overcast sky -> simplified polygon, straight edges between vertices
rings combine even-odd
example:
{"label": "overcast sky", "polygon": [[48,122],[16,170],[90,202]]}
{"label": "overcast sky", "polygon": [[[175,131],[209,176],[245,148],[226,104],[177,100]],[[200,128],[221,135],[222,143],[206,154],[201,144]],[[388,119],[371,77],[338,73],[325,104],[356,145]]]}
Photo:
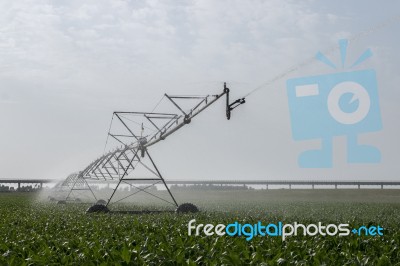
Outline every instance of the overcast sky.
{"label": "overcast sky", "polygon": [[[34,0],[28,1],[0,1],[0,178],[62,178],[73,172],[81,170],[94,159],[102,154],[111,117],[113,111],[151,111],[163,94],[214,94],[222,92],[223,82],[227,82],[235,99],[264,84],[268,84],[247,98],[247,103],[235,110],[229,122],[224,117],[224,102],[219,102],[194,119],[190,125],[149,149],[167,179],[382,179],[398,180],[400,143],[399,110],[399,39],[400,21],[399,17],[386,23],[391,17],[400,16],[400,1],[294,1],[271,0],[267,1],[99,1],[55,1]],[[315,59],[301,66],[319,51],[326,51],[335,46],[340,38],[350,38],[348,59],[351,63],[369,47],[374,55],[356,69],[375,69],[377,74],[383,129],[377,132],[360,135],[360,142],[374,145],[382,151],[381,164],[347,164],[345,155],[346,147],[345,137],[334,138],[334,167],[327,169],[302,169],[296,164],[299,152],[321,145],[318,141],[294,141],[291,134],[289,110],[285,81],[290,78],[332,73],[345,70],[333,70]],[[340,54],[335,50],[326,55],[335,63],[340,62]],[[299,66],[298,70],[287,73],[292,66]],[[285,74],[272,83],[275,76]]]}

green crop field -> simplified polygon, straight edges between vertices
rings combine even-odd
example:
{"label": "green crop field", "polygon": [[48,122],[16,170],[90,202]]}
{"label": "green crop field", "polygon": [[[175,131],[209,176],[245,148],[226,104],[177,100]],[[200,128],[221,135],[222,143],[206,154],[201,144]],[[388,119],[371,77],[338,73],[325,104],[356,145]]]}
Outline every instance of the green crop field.
{"label": "green crop field", "polygon": [[[71,204],[61,205],[37,201],[34,193],[0,193],[0,265],[145,265],[277,265],[400,265],[400,190],[265,190],[263,191],[215,191],[175,192],[179,202],[189,201],[197,204],[201,208],[201,212],[196,214],[178,214],[172,213],[135,215],[109,214],[84,214],[88,204]],[[248,242],[244,237],[216,236],[188,236],[188,222],[192,219],[196,219],[196,223],[227,224],[236,221],[243,223],[271,222],[334,223],[348,223],[352,226],[369,225],[381,225],[384,229],[384,236],[291,236],[284,241],[279,237],[256,236]]]}

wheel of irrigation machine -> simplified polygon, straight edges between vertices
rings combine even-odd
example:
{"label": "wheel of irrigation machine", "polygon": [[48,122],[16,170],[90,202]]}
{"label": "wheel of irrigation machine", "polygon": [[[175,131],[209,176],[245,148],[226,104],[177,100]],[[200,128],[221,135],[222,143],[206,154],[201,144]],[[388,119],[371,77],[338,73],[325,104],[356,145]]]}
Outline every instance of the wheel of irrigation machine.
{"label": "wheel of irrigation machine", "polygon": [[177,213],[195,213],[199,212],[199,209],[194,204],[190,203],[184,203],[180,205],[179,205],[177,209],[176,210]]}
{"label": "wheel of irrigation machine", "polygon": [[105,204],[100,204],[98,203],[99,201],[98,202],[90,207],[86,210],[86,213],[108,213],[109,211],[109,210]]}
{"label": "wheel of irrigation machine", "polygon": [[107,205],[107,201],[103,200],[104,199],[100,199],[94,204]]}

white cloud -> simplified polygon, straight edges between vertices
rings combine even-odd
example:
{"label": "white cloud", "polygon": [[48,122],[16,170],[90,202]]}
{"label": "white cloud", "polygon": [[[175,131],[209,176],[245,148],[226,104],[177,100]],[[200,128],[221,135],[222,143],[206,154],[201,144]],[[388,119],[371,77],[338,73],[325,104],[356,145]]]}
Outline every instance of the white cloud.
{"label": "white cloud", "polygon": [[[61,147],[60,156],[54,162],[73,157],[85,143],[91,147],[102,146],[95,142],[103,138],[105,131],[92,131],[91,127],[98,129],[109,123],[106,114],[115,109],[149,109],[165,91],[193,93],[214,93],[225,79],[235,84],[234,95],[240,95],[310,57],[317,51],[333,45],[339,36],[348,36],[355,26],[353,19],[336,11],[334,6],[321,9],[316,2],[283,1],[279,0],[263,1],[120,1],[63,1],[27,0],[23,1],[4,1],[0,3],[0,91],[1,119],[11,110],[19,114],[12,120],[7,120],[9,131],[0,133],[0,140],[15,141],[13,134],[22,130],[26,119],[36,122],[41,128],[43,136],[72,132],[71,128],[79,125],[74,122],[79,121],[80,139],[66,140],[67,145]],[[50,154],[55,147],[44,138],[35,144],[36,135],[28,133],[24,141],[32,143],[29,150],[25,150],[35,166],[36,154]],[[283,91],[275,91],[267,95],[270,110],[283,110],[285,100]],[[12,173],[11,166],[23,148],[23,144],[16,149],[7,146],[8,158],[0,164],[5,173]],[[274,123],[287,130],[287,118],[278,117]],[[63,114],[63,123],[54,125],[50,114],[59,115]],[[249,118],[261,111],[253,106]],[[290,150],[287,143],[276,142],[285,146],[282,151]],[[10,102],[19,103],[19,108],[10,107]],[[82,118],[90,119],[89,126],[82,122]],[[279,137],[279,132],[272,133],[270,138]],[[233,137],[226,140],[230,145],[235,142]],[[71,159],[71,172],[76,170]],[[274,160],[273,156],[268,155],[266,160]],[[100,149],[92,149],[94,156]],[[35,177],[41,175],[37,167]],[[261,130],[267,130],[268,125],[263,125]],[[376,17],[386,17],[385,12]],[[265,104],[260,98],[257,104]],[[263,172],[262,165],[257,173]],[[38,110],[31,106],[41,106]],[[97,136],[90,138],[91,133]]]}

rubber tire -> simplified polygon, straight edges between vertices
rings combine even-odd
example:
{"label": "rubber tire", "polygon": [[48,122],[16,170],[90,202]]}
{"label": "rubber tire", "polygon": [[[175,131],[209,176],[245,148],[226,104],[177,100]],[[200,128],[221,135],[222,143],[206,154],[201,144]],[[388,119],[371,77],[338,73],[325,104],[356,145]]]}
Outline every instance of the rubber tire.
{"label": "rubber tire", "polygon": [[94,204],[101,205],[106,205],[107,203],[108,202],[102,199],[100,199]]}
{"label": "rubber tire", "polygon": [[199,209],[194,204],[190,203],[184,203],[180,205],[179,205],[177,209],[176,210],[177,213],[195,213],[199,212]]}
{"label": "rubber tire", "polygon": [[86,210],[86,213],[108,213],[109,211],[109,210],[105,205],[101,204],[96,204],[90,207]]}

